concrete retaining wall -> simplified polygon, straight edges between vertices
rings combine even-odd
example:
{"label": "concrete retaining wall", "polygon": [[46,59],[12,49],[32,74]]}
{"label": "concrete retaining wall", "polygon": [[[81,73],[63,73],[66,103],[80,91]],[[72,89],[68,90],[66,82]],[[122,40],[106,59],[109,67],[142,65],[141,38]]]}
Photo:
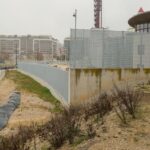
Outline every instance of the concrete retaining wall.
{"label": "concrete retaining wall", "polygon": [[150,80],[150,69],[97,69],[76,69],[71,68],[69,72],[64,71],[57,68],[51,67],[46,64],[30,63],[19,63],[19,69],[21,69],[26,72],[32,77],[36,77],[38,81],[41,81],[45,83],[46,87],[48,87],[57,98],[66,104],[79,104],[84,103],[94,97],[98,96],[101,92],[110,90],[113,88],[114,84],[125,84],[123,83],[128,82],[131,84],[136,84],[140,82],[144,82]]}
{"label": "concrete retaining wall", "polygon": [[131,84],[136,84],[140,82],[144,82],[150,79],[150,69],[142,69],[144,70],[138,69],[71,69],[70,72],[70,100],[72,104],[76,104],[83,103],[88,100],[89,100],[95,96],[99,95],[100,92],[111,90],[113,87],[114,83],[117,84],[125,84],[123,83],[128,82]]}
{"label": "concrete retaining wall", "polygon": [[101,70],[99,69],[71,69],[70,72],[70,103],[75,103],[73,104],[80,103],[81,103],[85,101],[91,97],[92,97],[100,93],[101,87]]}

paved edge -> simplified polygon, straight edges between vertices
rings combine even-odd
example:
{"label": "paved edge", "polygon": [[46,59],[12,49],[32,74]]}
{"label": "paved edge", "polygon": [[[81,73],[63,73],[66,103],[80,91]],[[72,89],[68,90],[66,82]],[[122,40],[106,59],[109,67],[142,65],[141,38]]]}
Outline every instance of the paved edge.
{"label": "paved edge", "polygon": [[63,97],[59,94],[58,93],[58,92],[44,81],[41,79],[37,77],[36,76],[24,71],[21,69],[17,69],[17,71],[18,71],[28,76],[29,76],[39,83],[43,86],[47,87],[50,91],[53,96],[61,102],[63,106],[68,107],[69,105]]}

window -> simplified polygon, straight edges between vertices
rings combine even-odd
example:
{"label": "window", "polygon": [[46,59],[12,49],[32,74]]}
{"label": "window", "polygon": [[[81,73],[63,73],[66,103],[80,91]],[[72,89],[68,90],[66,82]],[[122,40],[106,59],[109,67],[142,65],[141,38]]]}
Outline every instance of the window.
{"label": "window", "polygon": [[144,29],[147,29],[147,24],[146,22],[143,26]]}
{"label": "window", "polygon": [[139,32],[150,32],[150,23],[146,23],[144,24],[140,24],[136,26],[136,31]]}
{"label": "window", "polygon": [[141,30],[140,29],[140,25],[137,25],[137,31]]}

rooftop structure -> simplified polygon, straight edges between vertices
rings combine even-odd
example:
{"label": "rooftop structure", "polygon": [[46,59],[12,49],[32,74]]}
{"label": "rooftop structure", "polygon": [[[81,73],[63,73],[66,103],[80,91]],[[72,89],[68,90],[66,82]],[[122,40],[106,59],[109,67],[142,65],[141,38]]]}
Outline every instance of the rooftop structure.
{"label": "rooftop structure", "polygon": [[130,26],[134,28],[136,32],[150,32],[150,11],[143,12],[145,11],[141,8],[140,8],[138,12],[139,13],[134,16],[130,18],[128,22]]}

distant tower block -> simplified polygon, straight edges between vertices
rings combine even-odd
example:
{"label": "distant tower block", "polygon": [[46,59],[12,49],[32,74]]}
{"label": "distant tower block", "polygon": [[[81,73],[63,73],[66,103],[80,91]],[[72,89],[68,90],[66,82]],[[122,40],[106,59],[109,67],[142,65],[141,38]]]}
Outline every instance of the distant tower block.
{"label": "distant tower block", "polygon": [[94,16],[95,28],[102,28],[102,0],[94,0]]}

